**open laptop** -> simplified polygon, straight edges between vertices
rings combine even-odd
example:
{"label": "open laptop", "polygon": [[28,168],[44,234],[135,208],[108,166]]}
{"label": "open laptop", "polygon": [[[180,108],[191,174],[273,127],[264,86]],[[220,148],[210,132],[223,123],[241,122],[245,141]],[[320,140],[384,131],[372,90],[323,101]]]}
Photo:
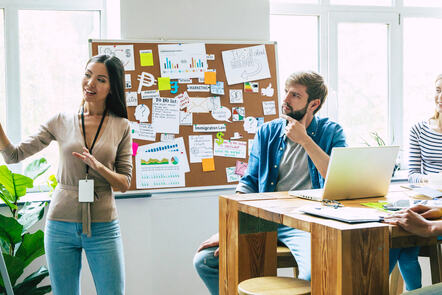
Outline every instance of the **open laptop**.
{"label": "open laptop", "polygon": [[387,194],[397,155],[399,150],[399,146],[382,146],[378,147],[341,147],[333,148],[330,158],[325,183],[323,189],[299,190],[289,191],[289,195],[307,199],[321,201],[324,199],[331,200],[356,199],[360,198],[384,196]]}

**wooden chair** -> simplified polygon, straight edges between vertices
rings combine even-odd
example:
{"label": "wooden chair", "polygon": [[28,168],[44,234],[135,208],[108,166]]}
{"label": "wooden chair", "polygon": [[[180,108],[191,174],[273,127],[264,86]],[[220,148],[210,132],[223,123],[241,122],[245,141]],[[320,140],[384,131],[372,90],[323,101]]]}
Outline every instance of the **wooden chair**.
{"label": "wooden chair", "polygon": [[277,268],[293,268],[294,277],[297,278],[299,273],[297,263],[295,259],[288,248],[285,245],[278,243],[277,250]]}
{"label": "wooden chair", "polygon": [[242,281],[238,286],[238,295],[278,295],[311,294],[311,289],[310,283],[311,282],[294,278],[284,277],[259,277]]}
{"label": "wooden chair", "polygon": [[[439,241],[437,245],[425,246],[421,247],[420,250],[419,256],[425,257],[429,257],[430,263],[432,284],[436,284],[442,282],[442,251],[441,249],[442,241]],[[390,295],[397,295],[401,294],[404,290],[404,282],[401,275],[399,270],[398,265],[396,265],[390,276]]]}

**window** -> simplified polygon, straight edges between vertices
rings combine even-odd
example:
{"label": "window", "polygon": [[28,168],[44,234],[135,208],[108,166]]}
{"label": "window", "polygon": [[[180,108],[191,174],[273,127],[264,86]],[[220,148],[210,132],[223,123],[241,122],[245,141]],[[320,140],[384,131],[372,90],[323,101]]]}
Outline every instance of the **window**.
{"label": "window", "polygon": [[[99,27],[100,16],[98,11],[57,11],[23,10],[19,12],[19,42],[20,76],[21,116],[27,120],[22,120],[22,138],[26,138],[37,130],[36,128],[58,112],[66,111],[71,112],[79,107],[82,98],[81,85],[81,80],[84,73],[84,67],[89,57],[88,44],[88,38],[99,38]],[[51,170],[55,175],[58,164],[58,147],[54,141],[50,147],[42,151],[41,155],[45,157],[51,165]]]}
{"label": "window", "polygon": [[442,61],[440,51],[442,47],[442,41],[439,37],[442,26],[442,18],[420,18],[406,17],[404,20],[404,32],[403,36],[404,42],[404,76],[403,91],[404,95],[403,108],[403,130],[404,146],[408,146],[409,131],[412,125],[419,121],[425,120],[429,118],[434,114],[435,106],[434,98],[435,88],[435,80],[438,74],[442,74]]}
{"label": "window", "polygon": [[384,24],[372,23],[338,23],[338,30],[338,100],[338,121],[344,128],[349,145],[359,145],[369,140],[371,132],[375,132],[385,139],[388,131],[388,63],[387,59],[388,53],[388,26]]}
{"label": "window", "polygon": [[271,15],[270,20],[270,40],[277,41],[278,47],[278,65],[280,88],[281,94],[283,93],[285,80],[292,72],[303,70],[319,70],[318,33],[318,16],[303,16],[281,15]]}
{"label": "window", "polygon": [[5,50],[4,37],[3,39],[4,33],[4,10],[0,8],[0,122],[5,130],[6,130],[6,103],[5,96],[6,98],[5,76],[5,56],[4,54]]}
{"label": "window", "polygon": [[426,7],[442,7],[442,1],[438,0],[403,0],[404,2],[404,6],[409,6]]}
{"label": "window", "polygon": [[331,5],[332,4],[345,5],[364,5],[369,6],[367,5],[374,6],[391,6],[392,2],[391,0],[330,0]]}

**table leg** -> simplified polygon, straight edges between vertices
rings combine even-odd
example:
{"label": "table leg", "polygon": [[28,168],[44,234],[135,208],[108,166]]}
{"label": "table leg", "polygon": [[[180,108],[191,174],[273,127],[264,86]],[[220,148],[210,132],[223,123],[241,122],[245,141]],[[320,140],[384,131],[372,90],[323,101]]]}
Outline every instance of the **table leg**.
{"label": "table leg", "polygon": [[233,200],[220,197],[219,204],[219,233],[220,237],[219,284],[219,294],[237,294],[237,287],[238,283],[246,279],[261,276],[272,276],[276,275],[276,254],[277,238],[276,231],[277,225],[243,213],[238,212],[237,202]]}
{"label": "table leg", "polygon": [[340,230],[317,224],[312,224],[311,236],[312,250],[312,294],[347,294],[351,295],[364,294],[388,294],[389,236],[388,227],[380,227],[364,229]]}

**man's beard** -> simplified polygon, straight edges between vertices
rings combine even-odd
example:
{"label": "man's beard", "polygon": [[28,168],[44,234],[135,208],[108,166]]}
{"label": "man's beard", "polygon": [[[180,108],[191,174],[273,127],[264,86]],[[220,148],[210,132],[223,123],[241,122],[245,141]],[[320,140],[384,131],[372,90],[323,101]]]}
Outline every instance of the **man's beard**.
{"label": "man's beard", "polygon": [[[300,121],[305,115],[308,107],[308,103],[306,103],[306,105],[303,109],[295,111],[293,109],[289,104],[284,103],[283,106],[283,107],[285,106],[289,108],[290,110],[290,112],[286,113],[286,115],[298,121]],[[284,114],[284,111],[283,112]]]}

